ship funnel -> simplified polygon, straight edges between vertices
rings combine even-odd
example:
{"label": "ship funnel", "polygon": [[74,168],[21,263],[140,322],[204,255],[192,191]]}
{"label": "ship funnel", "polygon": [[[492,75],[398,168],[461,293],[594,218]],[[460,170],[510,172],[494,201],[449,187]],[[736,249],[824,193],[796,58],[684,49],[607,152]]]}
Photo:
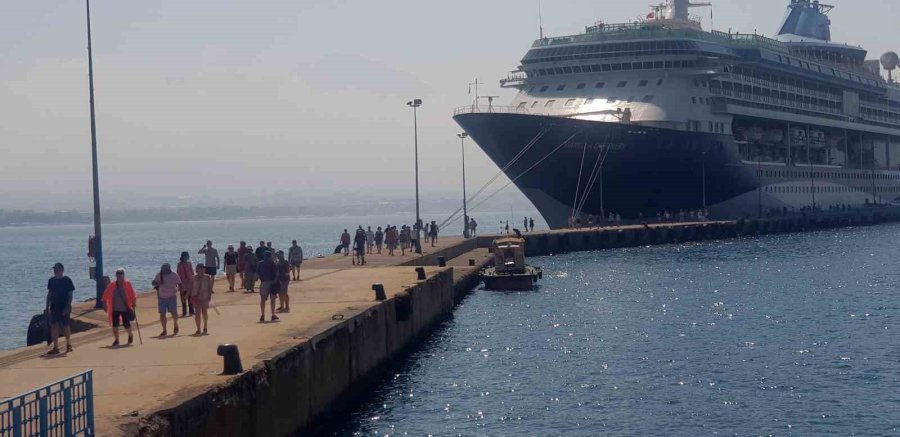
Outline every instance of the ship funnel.
{"label": "ship funnel", "polygon": [[785,19],[778,33],[779,36],[784,35],[792,35],[824,41],[831,41],[831,36],[830,29],[831,21],[826,14],[833,9],[833,6],[822,4],[817,0],[812,1],[808,0],[791,0]]}

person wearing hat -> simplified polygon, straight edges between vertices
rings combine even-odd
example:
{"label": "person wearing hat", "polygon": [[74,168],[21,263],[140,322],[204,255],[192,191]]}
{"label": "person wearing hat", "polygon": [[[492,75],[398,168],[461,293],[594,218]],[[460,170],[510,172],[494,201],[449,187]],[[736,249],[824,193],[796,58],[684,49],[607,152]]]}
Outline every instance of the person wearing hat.
{"label": "person wearing hat", "polygon": [[159,337],[165,337],[168,335],[167,326],[167,313],[171,313],[174,325],[173,335],[179,334],[177,301],[178,297],[178,290],[181,284],[181,280],[178,274],[173,272],[169,263],[166,263],[161,266],[160,274],[159,272],[151,283],[157,291],[158,303],[158,309],[163,330]]}
{"label": "person wearing hat", "polygon": [[128,343],[130,346],[133,342],[133,334],[131,326],[130,315],[133,315],[136,307],[137,299],[136,294],[132,285],[125,277],[125,269],[119,268],[116,272],[116,279],[108,285],[102,296],[102,300],[108,314],[108,320],[111,325],[115,341],[111,347],[116,347],[120,345],[119,338],[119,325],[123,324],[128,333]]}
{"label": "person wearing hat", "polygon": [[59,331],[62,330],[66,338],[67,345],[66,352],[72,352],[73,348],[71,340],[70,318],[72,309],[73,293],[75,289],[74,284],[70,278],[64,275],[64,266],[60,263],[56,263],[53,268],[53,276],[48,281],[47,287],[48,291],[45,313],[49,318],[48,322],[50,327],[53,347],[48,353],[48,355],[56,355],[60,353],[58,343]]}

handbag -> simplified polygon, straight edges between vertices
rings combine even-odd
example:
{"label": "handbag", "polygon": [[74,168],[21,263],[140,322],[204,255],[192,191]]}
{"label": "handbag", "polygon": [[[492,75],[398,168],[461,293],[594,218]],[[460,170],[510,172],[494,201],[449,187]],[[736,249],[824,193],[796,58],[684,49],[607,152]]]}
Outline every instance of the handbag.
{"label": "handbag", "polygon": [[136,315],[133,309],[127,308],[127,299],[122,289],[117,286],[116,289],[117,293],[121,293],[122,300],[126,302],[126,306],[125,319],[129,322],[133,321],[136,319]]}

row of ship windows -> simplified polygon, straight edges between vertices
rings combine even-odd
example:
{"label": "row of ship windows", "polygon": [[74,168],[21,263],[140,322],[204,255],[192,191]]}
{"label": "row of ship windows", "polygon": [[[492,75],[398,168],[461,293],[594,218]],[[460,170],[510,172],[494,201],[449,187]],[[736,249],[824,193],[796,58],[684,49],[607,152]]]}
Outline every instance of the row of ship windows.
{"label": "row of ship windows", "polygon": [[[618,81],[615,88],[624,88],[628,86],[628,81]],[[649,80],[639,80],[637,87],[645,87],[649,85]],[[605,88],[606,84],[605,82],[597,82],[594,86],[595,89],[600,89]],[[558,92],[564,91],[567,87],[566,83],[558,86],[554,89]],[[587,83],[580,83],[576,86],[576,90],[583,90],[587,87]],[[543,93],[549,90],[550,86],[545,85],[540,87],[539,92]],[[664,79],[658,79],[655,86],[660,86],[664,83]],[[529,94],[533,94],[538,87],[531,87],[529,90]]]}
{"label": "row of ship windows", "polygon": [[[620,99],[617,97],[610,97],[606,99],[606,103],[613,104],[621,102],[624,103],[631,103],[635,102],[636,96],[630,96],[627,98]],[[526,101],[519,103],[517,109],[536,108],[542,102],[538,100],[533,102]],[[580,99],[576,99],[572,98],[565,101],[564,107],[575,107]],[[655,95],[645,95],[640,102],[649,103],[655,99]],[[557,102],[559,100],[551,99],[545,102],[544,107],[549,108],[553,107]],[[583,105],[590,105],[599,99],[588,98],[583,101]]]}
{"label": "row of ship windows", "polygon": [[[763,191],[770,193],[810,193],[814,192],[819,193],[847,193],[858,192],[868,190],[872,190],[872,187],[857,187],[835,186],[767,186]],[[900,186],[877,186],[874,191],[885,193],[888,192],[900,193]]]}
{"label": "row of ship windows", "polygon": [[667,49],[665,50],[628,51],[600,53],[562,56],[539,58],[529,59],[527,58],[522,60],[522,65],[568,61],[603,59],[644,57],[655,56],[690,55],[697,56],[708,55],[700,50],[674,49]]}
{"label": "row of ship windows", "polygon": [[529,76],[533,75],[540,76],[572,74],[598,72],[612,72],[638,70],[663,69],[684,68],[694,68],[700,65],[699,61],[687,60],[676,60],[674,61],[634,62],[589,65],[579,66],[580,65],[563,67],[532,69],[528,70]]}
{"label": "row of ship windows", "polygon": [[819,65],[796,59],[787,56],[777,55],[779,62],[790,65],[825,74],[830,74],[833,76],[873,86],[878,85],[875,80],[864,78],[858,75],[851,74],[828,67],[823,67]]}
{"label": "row of ship windows", "polygon": [[[708,121],[708,128],[706,132],[719,133],[725,133],[725,123],[719,122]],[[703,122],[695,120],[689,120],[687,123],[687,130],[690,131],[699,132],[703,131]]]}
{"label": "row of ship windows", "polygon": [[696,44],[688,41],[674,40],[656,40],[658,41],[619,43],[607,43],[588,45],[573,45],[554,48],[536,49],[526,54],[525,59],[531,59],[535,58],[584,54],[591,53],[599,53],[647,51],[696,48]]}
{"label": "row of ship windows", "polygon": [[756,176],[788,178],[802,178],[825,179],[871,180],[875,179],[882,180],[895,180],[900,181],[900,175],[886,174],[856,173],[830,172],[818,172],[782,170],[758,170]]}

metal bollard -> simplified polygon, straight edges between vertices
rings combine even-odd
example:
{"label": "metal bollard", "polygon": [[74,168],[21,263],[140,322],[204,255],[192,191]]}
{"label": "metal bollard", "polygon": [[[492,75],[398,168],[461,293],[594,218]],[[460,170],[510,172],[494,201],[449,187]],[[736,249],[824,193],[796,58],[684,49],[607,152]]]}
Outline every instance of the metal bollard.
{"label": "metal bollard", "polygon": [[386,300],[386,295],[384,286],[380,283],[377,283],[372,285],[372,290],[375,291],[375,297],[377,301],[382,301]]}
{"label": "metal bollard", "polygon": [[236,345],[228,344],[223,344],[218,346],[217,355],[222,356],[224,361],[223,375],[235,375],[243,372],[241,361],[238,348]]}
{"label": "metal bollard", "polygon": [[418,267],[414,270],[417,272],[417,279],[420,280],[426,280],[426,276],[424,267]]}
{"label": "metal bollard", "polygon": [[437,259],[440,268],[441,267],[445,267],[447,266],[446,257],[442,256],[438,256]]}

